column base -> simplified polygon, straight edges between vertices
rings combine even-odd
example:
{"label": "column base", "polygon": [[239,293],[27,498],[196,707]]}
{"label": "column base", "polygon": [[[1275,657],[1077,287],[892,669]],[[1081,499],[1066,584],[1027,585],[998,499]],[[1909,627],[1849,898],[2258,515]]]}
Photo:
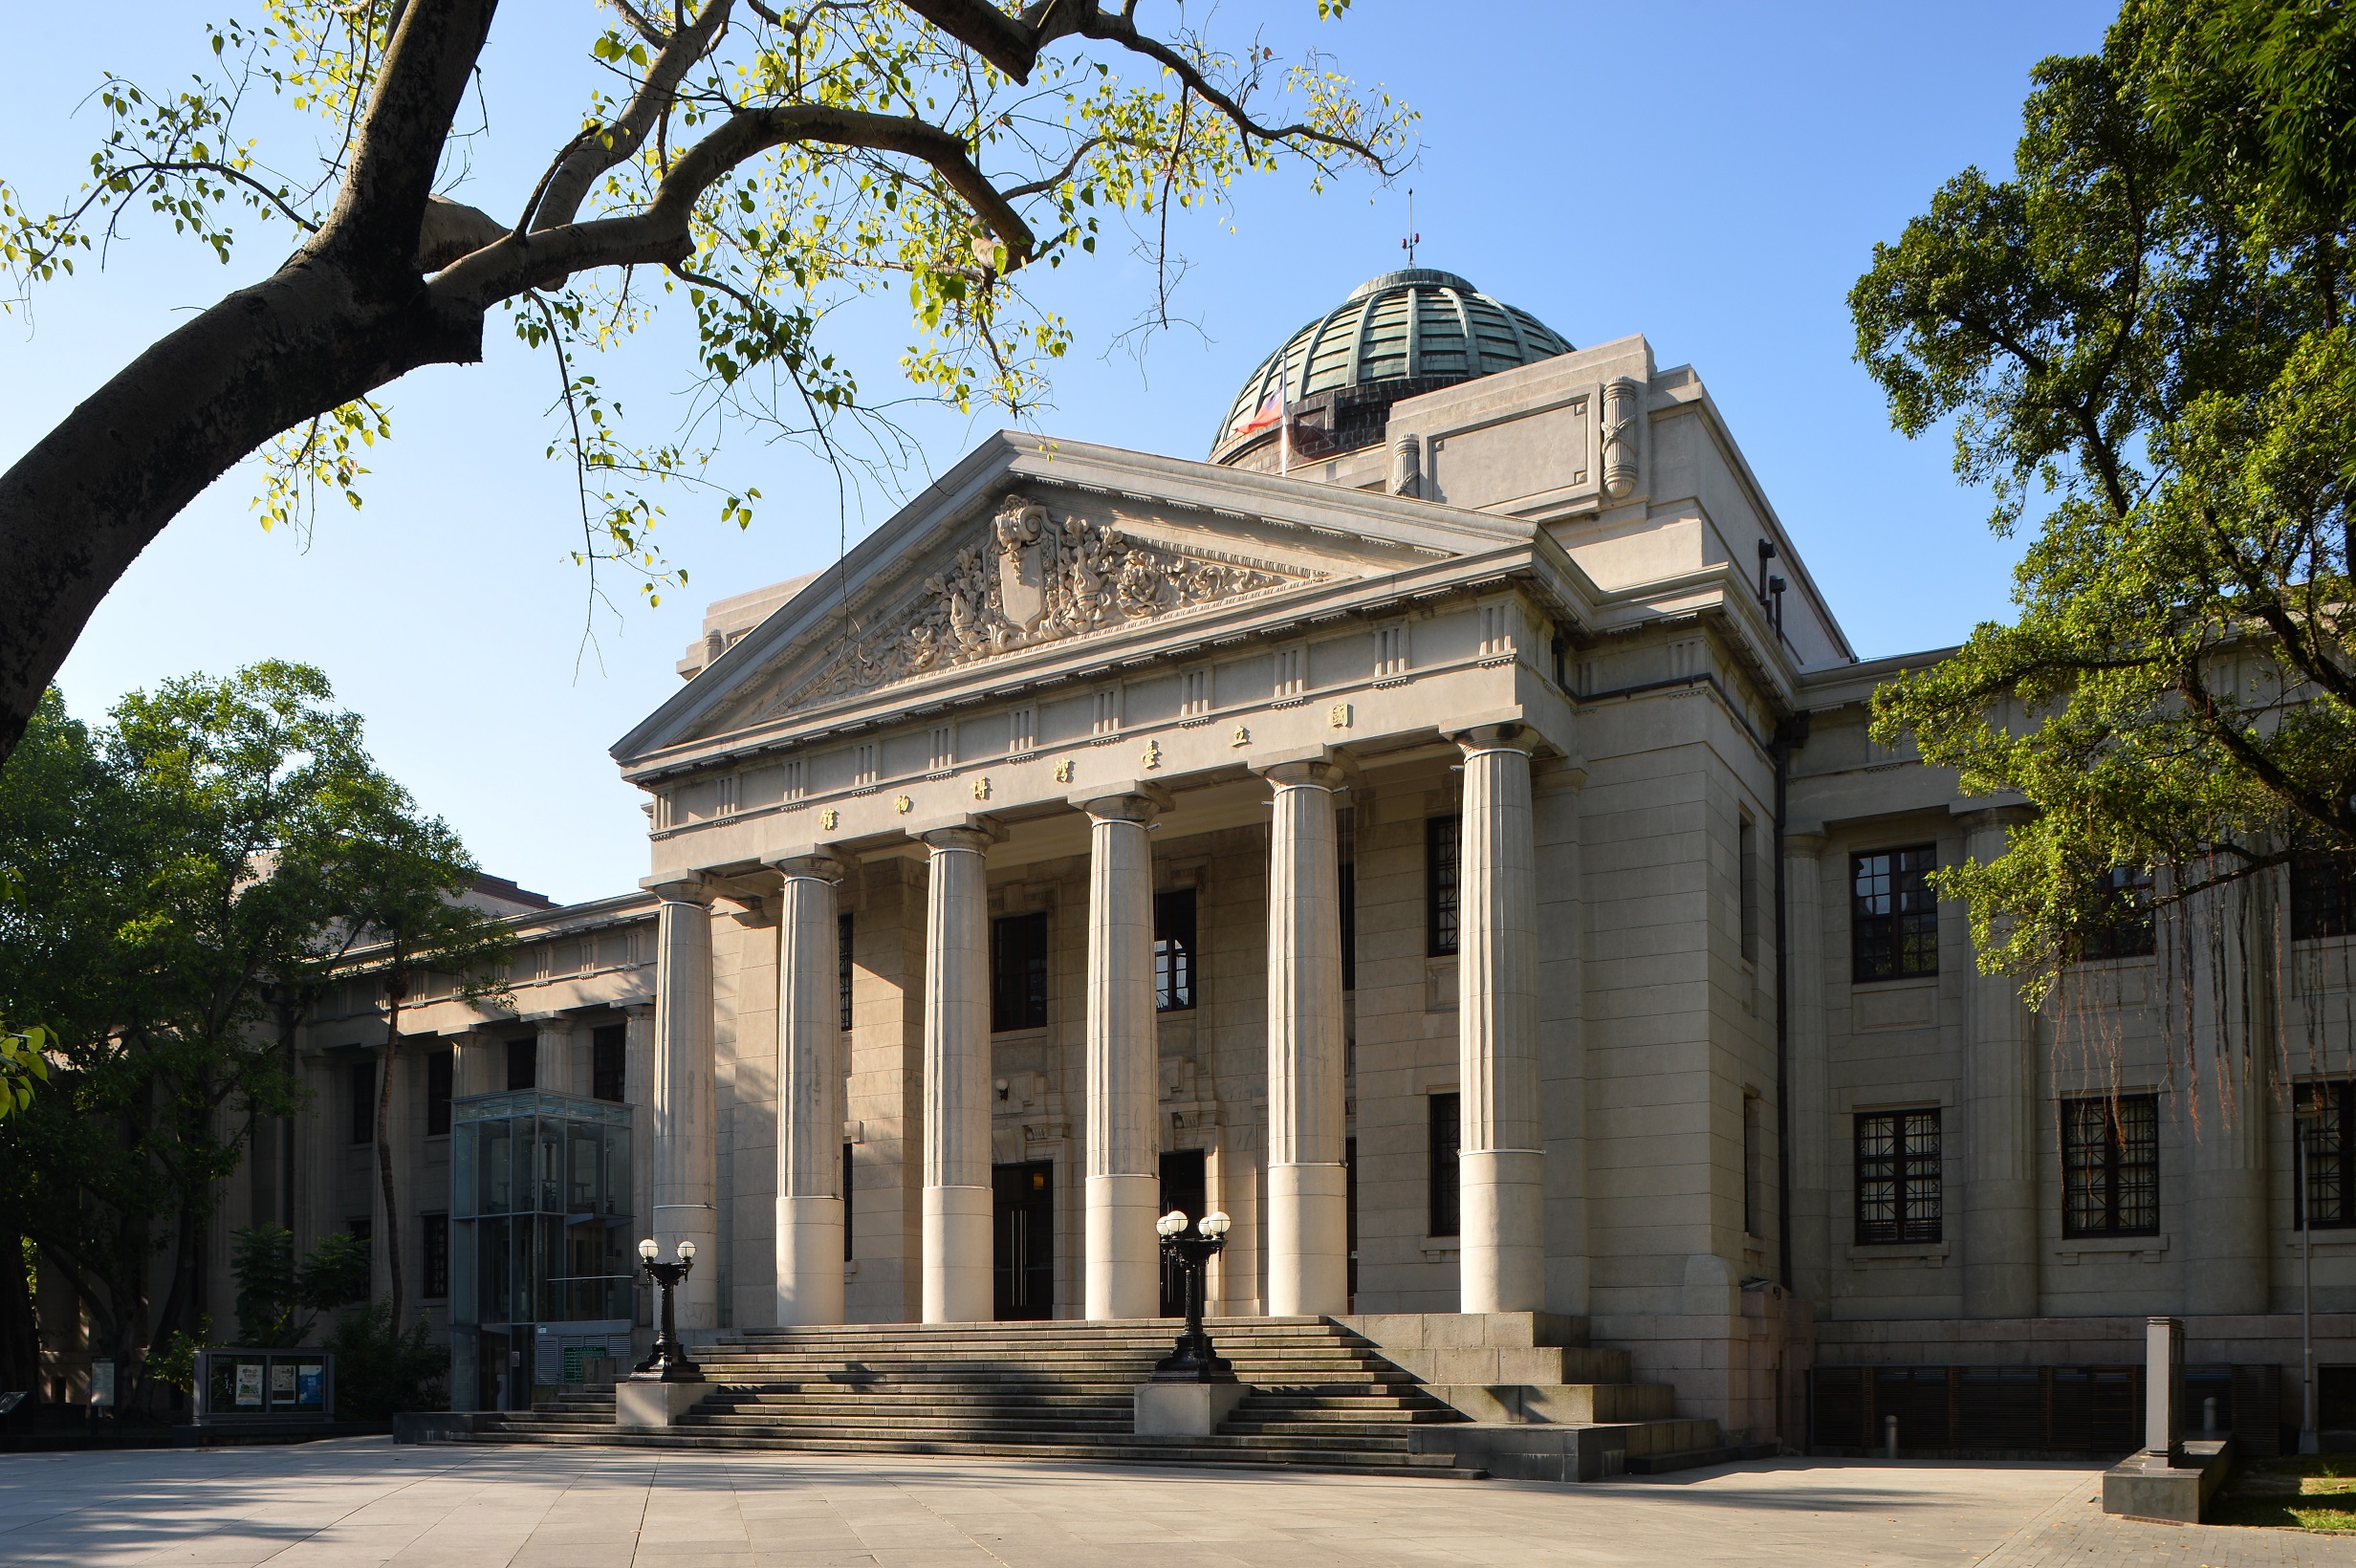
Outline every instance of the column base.
{"label": "column base", "polygon": [[1532,1150],[1464,1151],[1459,1157],[1460,1218],[1460,1311],[1467,1313],[1534,1312],[1544,1308],[1544,1274],[1542,1153]]}
{"label": "column base", "polygon": [[923,1320],[927,1322],[980,1322],[993,1319],[993,1205],[992,1189],[986,1187],[927,1187],[923,1192],[922,1233],[923,1260]]}
{"label": "column base", "polygon": [[778,1327],[837,1324],[843,1320],[844,1297],[842,1199],[825,1196],[794,1196],[775,1199],[775,1320]]}
{"label": "column base", "polygon": [[1346,1168],[1339,1164],[1271,1164],[1268,1172],[1268,1309],[1271,1316],[1339,1316],[1348,1311]]}
{"label": "column base", "polygon": [[1157,1316],[1160,1304],[1160,1264],[1155,1225],[1160,1198],[1159,1177],[1140,1174],[1090,1175],[1085,1182],[1085,1316],[1091,1319],[1151,1318]]}

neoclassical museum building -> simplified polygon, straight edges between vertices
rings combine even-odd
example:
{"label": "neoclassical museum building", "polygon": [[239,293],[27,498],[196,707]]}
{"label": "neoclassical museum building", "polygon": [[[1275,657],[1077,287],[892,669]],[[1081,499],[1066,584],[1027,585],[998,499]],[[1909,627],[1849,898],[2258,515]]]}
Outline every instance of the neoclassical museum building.
{"label": "neoclassical museum building", "polygon": [[[2235,973],[2182,976],[2149,932],[2128,931],[2040,1017],[1976,968],[1963,909],[1931,896],[1931,869],[1999,853],[2018,802],[1960,796],[1952,777],[1866,735],[1875,686],[1941,651],[1860,662],[1704,381],[1633,336],[1584,349],[1445,271],[1376,276],[1269,354],[1214,425],[1207,457],[1155,455],[1013,431],[989,437],[830,569],[712,603],[676,692],[611,749],[647,809],[649,870],[639,889],[564,908],[505,890],[520,946],[512,1008],[486,1012],[425,979],[394,1098],[408,1291],[451,1335],[457,1405],[515,1405],[649,1342],[636,1240],[697,1248],[679,1311],[690,1341],[770,1325],[1149,1318],[1173,1311],[1153,1226],[1169,1207],[1233,1219],[1207,1288],[1216,1315],[1342,1318],[1486,1419],[1542,1408],[1544,1376],[1442,1369],[1431,1354],[1518,1320],[1530,1344],[1603,1346],[1731,1439],[1861,1447],[1902,1413],[1909,1448],[2007,1451],[2131,1445],[2145,1315],[2183,1316],[2197,1386],[2261,1450],[2298,1421],[2307,1272],[2326,1425],[2356,1423],[2356,1162],[2349,1157],[2348,908],[2301,894],[2250,905],[2282,939],[2215,946]],[[383,1027],[367,976],[334,993],[301,1036],[316,1112],[258,1148],[218,1225],[283,1214],[302,1236],[380,1225],[367,1118]],[[2244,1039],[2170,1026],[2178,985],[2236,994]],[[2294,1107],[2309,1107],[2311,1233],[2295,1228]],[[2187,1050],[2255,1063],[2221,1091]]]}

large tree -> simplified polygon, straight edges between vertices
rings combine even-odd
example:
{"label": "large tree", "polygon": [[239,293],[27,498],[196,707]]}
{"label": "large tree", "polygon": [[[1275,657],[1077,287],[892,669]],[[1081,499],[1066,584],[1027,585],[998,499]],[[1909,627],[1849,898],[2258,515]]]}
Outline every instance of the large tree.
{"label": "large tree", "polygon": [[[1095,252],[1101,213],[1138,214],[1165,234],[1170,207],[1219,204],[1237,177],[1296,162],[1318,183],[1348,164],[1389,172],[1411,117],[1385,95],[1364,96],[1315,56],[1286,69],[1254,40],[1224,49],[1175,20],[1160,34],[1138,23],[1138,2],[943,0],[585,2],[572,36],[549,22],[503,59],[530,71],[557,51],[585,49],[606,74],[575,129],[541,151],[539,178],[496,195],[496,214],[439,193],[477,160],[461,104],[493,76],[483,61],[494,0],[265,0],[262,24],[213,27],[206,74],[167,94],[109,77],[98,96],[111,120],[83,190],[54,208],[0,185],[0,258],[25,289],[55,279],[143,207],[229,261],[249,219],[294,229],[293,253],[157,341],[36,442],[0,484],[0,761],[99,599],[158,531],[235,462],[266,448],[265,517],[289,517],[322,487],[351,492],[360,450],[391,428],[373,394],[420,365],[479,361],[492,316],[549,353],[566,396],[561,438],[582,468],[583,556],[628,561],[660,581],[649,481],[698,478],[703,454],[671,438],[635,446],[616,433],[616,409],[580,361],[682,300],[693,316],[705,407],[802,432],[832,452],[835,421],[865,407],[857,381],[821,339],[826,310],[857,291],[905,287],[919,338],[903,363],[917,387],[958,403],[1028,407],[1069,329],[1024,296],[1026,275]],[[298,167],[272,108],[316,116],[326,127],[317,167]],[[754,495],[720,495],[722,516],[744,522]]]}
{"label": "large tree", "polygon": [[2356,485],[2356,341],[2351,339],[2349,247],[2356,219],[2356,15],[2342,6],[2232,0],[2129,0],[2096,55],[2049,58],[2036,68],[2011,180],[1968,169],[1946,184],[1851,292],[1859,352],[1909,436],[1952,423],[1959,475],[1994,487],[1997,532],[2030,531],[2011,624],[1981,624],[1954,658],[1885,687],[1875,699],[1878,738],[1914,737],[1925,762],[1956,768],[1967,794],[2019,796],[2031,809],[1997,860],[1941,872],[1941,889],[1967,899],[1984,964],[2018,974],[2033,996],[2156,908],[2165,956],[2243,942],[2253,965],[2274,968],[2280,919],[2249,898],[2291,866],[2324,891],[2356,889],[2356,600],[2350,599],[2350,496]]}
{"label": "large tree", "polygon": [[[306,666],[267,663],[227,679],[185,678],[126,698],[97,730],[73,720],[53,692],[0,778],[0,867],[22,892],[0,909],[0,1014],[45,1017],[53,1032],[51,1082],[0,1126],[0,1237],[32,1238],[41,1262],[93,1324],[93,1348],[122,1362],[124,1404],[137,1401],[141,1364],[176,1331],[195,1327],[208,1229],[223,1181],[241,1165],[257,1124],[294,1114],[301,1097],[273,1025],[286,996],[310,997],[356,947],[381,941],[379,922],[410,924],[430,937],[406,953],[421,962],[496,964],[501,945],[488,919],[456,905],[475,877],[462,845],[373,765],[354,715],[335,708],[325,678]],[[20,1357],[27,1342],[20,1274],[0,1270],[0,1352]],[[150,1288],[158,1254],[170,1258],[161,1301]],[[0,1379],[21,1388],[36,1367],[10,1364]],[[428,917],[415,907],[430,899],[453,912]]]}

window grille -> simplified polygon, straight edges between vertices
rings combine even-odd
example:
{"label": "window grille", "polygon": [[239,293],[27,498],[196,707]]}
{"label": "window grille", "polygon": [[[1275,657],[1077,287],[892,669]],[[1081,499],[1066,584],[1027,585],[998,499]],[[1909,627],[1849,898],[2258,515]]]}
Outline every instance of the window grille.
{"label": "window grille", "polygon": [[426,1136],[446,1136],[451,1131],[451,1104],[454,1083],[454,1054],[449,1051],[435,1051],[426,1056]]}
{"label": "window grille", "polygon": [[1852,920],[1853,979],[1867,982],[1938,973],[1937,904],[1927,877],[1936,866],[1934,846],[1919,846],[1852,855]]}
{"label": "window grille", "polygon": [[1452,1237],[1460,1233],[1459,1145],[1461,1095],[1454,1090],[1429,1095],[1428,1180],[1429,1203],[1429,1235]]}
{"label": "window grille", "polygon": [[2302,855],[2292,862],[2291,888],[2292,932],[2294,940],[2312,940],[2347,935],[2356,928],[2356,858]]}
{"label": "window grille", "polygon": [[2102,961],[2152,955],[2155,950],[2155,929],[2150,901],[2152,879],[2148,869],[2116,865],[2097,874],[2095,881],[2097,898],[2105,910],[2102,921],[2084,935],[2081,947],[2081,961]]}
{"label": "window grille", "polygon": [[1857,1244],[1936,1243],[1943,1238],[1943,1178],[1941,1159],[1941,1111],[1929,1109],[1857,1114],[1854,1120],[1855,1158],[1855,1237]]}
{"label": "window grille", "polygon": [[999,1032],[1044,1027],[1047,1021],[1048,928],[1045,911],[999,917],[992,922],[992,1000],[993,1031]]}
{"label": "window grille", "polygon": [[1196,894],[1193,888],[1181,888],[1155,894],[1153,907],[1153,937],[1157,1012],[1186,1011],[1195,1007],[1196,917]]}
{"label": "window grille", "polygon": [[596,1029],[592,1035],[592,1099],[620,1104],[626,1099],[626,1025],[607,1025]]}
{"label": "window grille", "polygon": [[852,1028],[854,1020],[854,922],[852,912],[844,911],[838,914],[838,974],[840,1028],[846,1031]]}
{"label": "window grille", "polygon": [[1458,869],[1460,818],[1456,814],[1426,818],[1427,951],[1429,956],[1451,956],[1459,951],[1459,918]]}
{"label": "window grille", "polygon": [[2305,1182],[2293,1184],[2293,1230],[2356,1229],[2356,1149],[2351,1149],[2351,1130],[2356,1128],[2356,1079],[2301,1081],[2295,1085],[2294,1109],[2301,1138],[2294,1137],[2294,1151],[2304,1143]]}
{"label": "window grille", "polygon": [[2063,1100],[2061,1107],[2064,1196],[2064,1234],[2068,1236],[2155,1235],[2159,1228],[2157,1096],[2147,1094]]}

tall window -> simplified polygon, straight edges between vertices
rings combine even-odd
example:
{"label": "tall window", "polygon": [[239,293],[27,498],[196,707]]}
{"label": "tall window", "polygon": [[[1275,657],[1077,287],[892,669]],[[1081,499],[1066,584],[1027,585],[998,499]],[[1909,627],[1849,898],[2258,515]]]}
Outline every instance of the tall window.
{"label": "tall window", "polygon": [[2356,1128],[2356,1080],[2301,1081],[2296,1085],[2294,1102],[2305,1152],[2305,1182],[2294,1184],[2294,1229],[2356,1229],[2356,1159],[2351,1159],[2351,1130]]}
{"label": "tall window", "polygon": [[1756,1237],[1763,1236],[1763,1195],[1761,1187],[1763,1165],[1761,1098],[1757,1093],[1746,1091],[1743,1097],[1743,1199],[1745,1234]]}
{"label": "tall window", "polygon": [[2061,1106],[2064,1191],[2064,1234],[2070,1236],[2157,1234],[2159,1224],[2157,1103],[2154,1094],[2064,1100]]}
{"label": "tall window", "polygon": [[1927,1109],[1858,1114],[1854,1120],[1855,1156],[1855,1237],[1857,1244],[1932,1243],[1942,1240],[1943,1204],[1941,1155],[1941,1111]]}
{"label": "tall window", "polygon": [[1744,961],[1754,963],[1758,960],[1760,925],[1759,893],[1756,824],[1746,814],[1739,818],[1737,846],[1738,856],[1739,925],[1740,952]]}
{"label": "tall window", "polygon": [[2347,935],[2356,928],[2356,859],[2308,855],[2293,860],[2291,882],[2292,935],[2297,941]]}
{"label": "tall window", "polygon": [[846,1030],[852,1029],[854,1018],[854,924],[852,912],[844,911],[838,915],[838,976],[840,1029]]}
{"label": "tall window", "polygon": [[1852,918],[1853,979],[1865,982],[1937,973],[1937,912],[1928,875],[1936,865],[1934,846],[1919,846],[1852,855]]}
{"label": "tall window", "polygon": [[356,1145],[373,1143],[376,1121],[376,1068],[373,1060],[354,1063],[350,1070],[350,1100],[348,1132],[349,1142]]}
{"label": "tall window", "polygon": [[1435,1236],[1451,1236],[1460,1234],[1459,1146],[1460,1139],[1460,1094],[1452,1091],[1429,1095],[1429,1234]]}
{"label": "tall window", "polygon": [[536,1087],[537,1041],[535,1035],[508,1040],[506,1044],[506,1088],[511,1091],[533,1089]]}
{"label": "tall window", "polygon": [[2150,873],[2143,868],[2115,866],[2096,875],[2096,893],[2103,909],[2103,918],[2083,938],[2081,953],[2083,962],[2150,956],[2155,952],[2155,930],[2150,900],[2152,884]]}
{"label": "tall window", "polygon": [[999,917],[992,922],[992,1004],[993,1032],[1044,1027],[1047,1021],[1047,914],[1042,912]]}
{"label": "tall window", "polygon": [[451,1105],[454,1082],[454,1054],[449,1051],[436,1051],[426,1055],[426,1136],[447,1135],[451,1129]]}
{"label": "tall window", "polygon": [[619,1104],[626,1100],[626,1047],[627,1034],[625,1024],[597,1027],[592,1035],[592,1098]]}
{"label": "tall window", "polygon": [[1426,873],[1428,954],[1433,956],[1454,955],[1459,951],[1459,911],[1458,870],[1460,817],[1454,815],[1428,817],[1426,823]]}
{"label": "tall window", "polygon": [[426,1299],[446,1299],[449,1294],[449,1221],[447,1213],[429,1213],[422,1216],[423,1245],[421,1257],[423,1283],[421,1294]]}
{"label": "tall window", "polygon": [[1157,1012],[1189,1011],[1195,1006],[1196,893],[1191,887],[1156,893],[1153,904],[1153,940]]}
{"label": "tall window", "polygon": [[1355,831],[1355,807],[1342,807],[1337,810],[1338,883],[1339,927],[1343,990],[1356,990]]}

